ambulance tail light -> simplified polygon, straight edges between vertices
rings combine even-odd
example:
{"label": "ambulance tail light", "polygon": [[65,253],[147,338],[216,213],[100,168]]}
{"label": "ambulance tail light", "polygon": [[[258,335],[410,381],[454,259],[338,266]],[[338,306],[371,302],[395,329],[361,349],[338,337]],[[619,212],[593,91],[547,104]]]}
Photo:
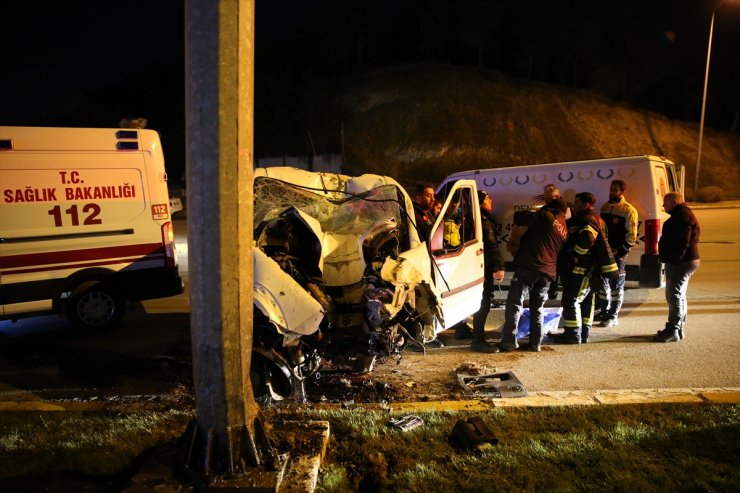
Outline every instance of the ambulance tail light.
{"label": "ambulance tail light", "polygon": [[165,267],[174,267],[177,265],[176,256],[176,250],[174,232],[173,226],[171,222],[166,222],[161,226],[162,233],[162,237],[165,253]]}
{"label": "ambulance tail light", "polygon": [[645,222],[645,254],[658,254],[658,239],[660,230],[660,226],[661,222],[660,219],[647,219]]}

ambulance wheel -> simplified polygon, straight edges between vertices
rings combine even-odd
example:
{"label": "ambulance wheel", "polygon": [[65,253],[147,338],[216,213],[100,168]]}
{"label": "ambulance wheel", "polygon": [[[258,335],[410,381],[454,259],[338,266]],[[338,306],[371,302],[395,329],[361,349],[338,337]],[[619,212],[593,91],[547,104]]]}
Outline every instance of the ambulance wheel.
{"label": "ambulance wheel", "polygon": [[107,330],[118,324],[122,319],[125,312],[125,301],[113,286],[102,282],[97,282],[91,285],[86,284],[78,288],[67,303],[67,316],[76,326],[88,330]]}

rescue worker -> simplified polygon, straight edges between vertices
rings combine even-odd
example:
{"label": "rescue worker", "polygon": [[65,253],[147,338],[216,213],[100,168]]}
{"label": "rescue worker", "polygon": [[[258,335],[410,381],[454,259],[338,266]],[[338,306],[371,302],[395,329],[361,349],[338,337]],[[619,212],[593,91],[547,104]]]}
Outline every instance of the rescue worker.
{"label": "rescue worker", "polygon": [[618,268],[618,276],[607,280],[599,291],[599,298],[598,303],[601,308],[601,319],[600,326],[607,327],[618,325],[618,316],[624,300],[624,288],[626,277],[626,268],[627,256],[636,240],[638,215],[636,209],[626,201],[624,194],[628,185],[622,180],[613,180],[610,185],[609,200],[601,206],[601,216],[606,225],[608,240]]}
{"label": "rescue worker", "polygon": [[565,219],[566,203],[558,197],[536,212],[526,211],[517,211],[514,216],[514,223],[521,226],[526,226],[527,230],[521,238],[521,245],[513,259],[516,269],[511,281],[506,302],[505,317],[501,340],[498,345],[499,351],[510,351],[518,348],[517,339],[517,326],[523,310],[524,299],[529,295],[530,330],[528,350],[539,353],[541,347],[543,319],[543,309],[547,296],[549,286],[556,276],[558,255],[566,239],[568,233]]}
{"label": "rescue worker", "polygon": [[473,316],[473,339],[471,345],[471,351],[487,353],[494,353],[498,352],[497,346],[487,342],[485,336],[485,324],[489,313],[494,292],[495,282],[501,282],[504,277],[504,263],[502,254],[499,247],[495,229],[495,225],[490,215],[493,209],[493,203],[491,197],[484,191],[478,191],[479,207],[480,205],[484,248],[484,276],[483,291],[480,308]]}
{"label": "rescue worker", "polygon": [[561,256],[560,276],[563,287],[562,301],[564,324],[564,333],[550,334],[555,343],[578,344],[588,342],[594,314],[595,289],[601,282],[599,276],[607,277],[617,275],[618,269],[608,245],[603,221],[593,208],[597,198],[589,192],[581,192],[575,196],[574,209],[574,217],[569,220],[569,236]]}
{"label": "rescue worker", "polygon": [[430,231],[434,223],[435,219],[433,212],[433,207],[435,199],[435,192],[433,184],[427,182],[417,186],[415,193],[415,197],[413,206],[415,215],[417,230],[421,241],[428,241]]}
{"label": "rescue worker", "polygon": [[659,241],[659,258],[665,265],[666,284],[665,289],[665,294],[668,305],[668,321],[663,330],[659,331],[653,339],[656,342],[677,342],[685,337],[684,329],[688,308],[686,294],[689,280],[700,265],[698,246],[700,235],[700,226],[693,212],[685,203],[682,195],[676,192],[671,192],[665,195],[663,202],[664,210],[671,216],[663,225],[661,237]]}

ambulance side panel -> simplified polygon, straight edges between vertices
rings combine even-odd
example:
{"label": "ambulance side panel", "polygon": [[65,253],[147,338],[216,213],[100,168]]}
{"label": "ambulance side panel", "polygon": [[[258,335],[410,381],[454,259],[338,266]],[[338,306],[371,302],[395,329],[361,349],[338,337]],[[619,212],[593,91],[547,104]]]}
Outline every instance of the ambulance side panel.
{"label": "ambulance side panel", "polygon": [[[669,217],[662,209],[662,198],[668,191],[681,191],[675,171],[675,165],[666,159],[653,156],[637,156],[633,157],[616,158],[465,171],[449,176],[440,187],[442,194],[446,184],[462,178],[474,179],[479,189],[490,193],[494,203],[493,213],[497,226],[503,252],[507,263],[512,260],[510,253],[503,248],[512,228],[514,211],[538,209],[544,204],[543,195],[544,186],[551,183],[556,185],[567,203],[572,206],[576,193],[591,192],[597,197],[596,211],[608,200],[610,183],[616,179],[622,179],[627,183],[626,200],[635,207],[638,213],[638,238],[628,257],[627,280],[639,280],[644,287],[659,287],[662,283],[661,267],[655,251],[646,251],[646,224],[659,234],[660,226]],[[641,263],[653,272],[640,272]],[[657,237],[651,241],[657,244]]]}
{"label": "ambulance side panel", "polygon": [[59,311],[78,287],[87,283],[105,280],[125,300],[140,300],[181,294],[183,287],[178,271],[172,233],[163,154],[156,131],[148,130],[0,127],[0,185],[0,304],[5,319],[50,311]]}

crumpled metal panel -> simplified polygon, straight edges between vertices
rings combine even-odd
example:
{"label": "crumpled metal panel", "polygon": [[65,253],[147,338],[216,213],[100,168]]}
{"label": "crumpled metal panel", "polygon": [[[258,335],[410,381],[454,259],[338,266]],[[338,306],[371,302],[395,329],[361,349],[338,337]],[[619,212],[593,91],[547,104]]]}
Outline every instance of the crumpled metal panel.
{"label": "crumpled metal panel", "polygon": [[280,332],[288,335],[295,334],[295,337],[312,334],[318,329],[324,314],[321,304],[316,300],[299,284],[283,271],[277,263],[268,257],[259,248],[253,248],[254,268],[254,303],[277,327]]}
{"label": "crumpled metal panel", "polygon": [[526,388],[511,371],[484,375],[474,375],[458,374],[458,382],[467,393],[478,396],[482,396],[498,398],[524,397],[528,395]]}

